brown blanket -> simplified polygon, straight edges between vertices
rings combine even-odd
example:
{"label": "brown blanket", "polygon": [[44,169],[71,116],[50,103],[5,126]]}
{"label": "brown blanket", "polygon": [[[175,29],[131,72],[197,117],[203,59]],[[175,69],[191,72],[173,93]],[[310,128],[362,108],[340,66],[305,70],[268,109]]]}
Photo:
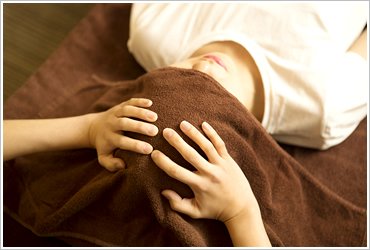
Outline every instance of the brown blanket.
{"label": "brown blanket", "polygon": [[[125,173],[110,174],[98,165],[95,150],[78,150],[28,156],[4,163],[4,242],[4,246],[57,246],[31,236],[7,218],[8,214],[41,236],[56,236],[74,246],[107,245],[143,246],[180,245],[229,245],[230,241],[223,225],[216,221],[204,220],[194,220],[169,210],[168,201],[159,194],[160,189],[172,187],[185,196],[192,194],[187,187],[169,178],[154,165],[149,168],[127,169]],[[237,118],[247,123],[245,128],[239,128],[241,122],[232,122],[235,117],[222,124],[206,113],[199,121],[181,115],[176,121],[166,121],[166,116],[161,115],[157,125],[178,129],[179,121],[187,119],[198,126],[205,119],[223,135],[229,131],[236,131],[231,134],[239,140],[244,136],[237,133],[248,130],[248,140],[242,140],[241,147],[247,147],[242,160],[248,162],[246,175],[250,181],[262,208],[263,215],[270,238],[275,245],[316,246],[366,246],[367,165],[367,122],[365,118],[353,134],[343,143],[325,152],[285,145],[280,145],[296,159],[298,163],[281,150],[261,129],[245,109],[246,116]],[[87,112],[102,111],[128,97],[127,87],[134,82],[119,83],[115,81],[134,79],[144,72],[128,52],[125,44],[128,38],[129,4],[98,4],[77,27],[46,62],[4,106],[4,118],[43,118],[76,115]],[[160,135],[155,140],[145,139],[174,157],[178,156],[176,152],[171,151]],[[123,157],[130,165],[143,163],[150,160],[141,156],[128,157],[127,153],[118,151],[117,156]],[[162,114],[157,108],[172,109],[161,99],[151,108]],[[108,228],[114,233],[104,233],[107,220],[114,221]],[[194,101],[185,104],[195,106],[199,110],[201,104]],[[243,154],[235,149],[232,156],[239,157]],[[124,196],[125,192],[135,192],[136,196]],[[280,157],[280,163],[271,161],[276,156]],[[129,188],[129,184],[139,186],[137,190]],[[223,113],[218,113],[217,117],[226,119]],[[226,141],[230,145],[236,143],[231,139]],[[85,196],[80,196],[84,191],[91,191]],[[289,196],[292,190],[296,192],[296,196]],[[174,105],[185,110],[181,103]],[[210,107],[223,100],[219,98]],[[213,87],[218,90],[217,83],[213,82]],[[191,76],[204,77],[201,73]],[[229,95],[225,100],[234,101]],[[197,89],[190,89],[193,95]],[[91,73],[100,77],[90,77]],[[228,103],[228,108],[236,109]],[[211,112],[210,108],[201,112]],[[5,245],[11,239],[12,244]],[[151,189],[150,182],[155,184]]]}
{"label": "brown blanket", "polygon": [[[145,97],[153,100],[152,110],[158,114],[159,118],[156,124],[161,132],[166,127],[175,128],[180,134],[179,125],[182,120],[186,120],[198,127],[204,121],[209,122],[224,139],[230,154],[240,166],[249,181],[261,208],[262,215],[270,240],[274,246],[363,246],[366,233],[366,210],[342,198],[327,188],[281,148],[264,130],[242,104],[209,76],[196,71],[171,68],[163,68],[147,74],[134,81],[113,83],[101,80],[95,76],[78,84],[68,98],[56,100],[39,111],[40,117],[53,117],[68,116],[105,110],[132,97]],[[187,186],[169,177],[155,165],[149,156],[120,150],[116,150],[116,156],[124,159],[128,167],[115,173],[110,173],[98,164],[94,150],[76,150],[39,154],[20,158],[4,166],[4,199],[5,211],[37,234],[44,236],[56,236],[66,240],[75,239],[77,245],[90,243],[103,246],[231,246],[230,238],[223,224],[212,220],[195,220],[171,210],[167,200],[159,194],[164,189],[173,189],[184,197],[192,197],[192,192]],[[132,133],[131,137],[147,141],[184,167],[194,169],[163,138],[161,133],[153,138]],[[184,136],[187,141],[199,151],[198,147]]]}

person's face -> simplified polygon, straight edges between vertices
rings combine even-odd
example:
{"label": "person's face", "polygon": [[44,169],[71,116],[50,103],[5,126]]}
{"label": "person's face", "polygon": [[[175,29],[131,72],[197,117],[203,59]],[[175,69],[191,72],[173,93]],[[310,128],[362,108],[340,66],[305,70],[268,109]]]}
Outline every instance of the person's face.
{"label": "person's face", "polygon": [[193,57],[183,61],[170,65],[171,67],[175,67],[187,69],[194,69],[202,72],[209,75],[217,81],[227,90],[237,98],[241,103],[245,104],[245,95],[243,85],[242,76],[233,60],[226,54],[218,52],[212,52],[201,56]]}

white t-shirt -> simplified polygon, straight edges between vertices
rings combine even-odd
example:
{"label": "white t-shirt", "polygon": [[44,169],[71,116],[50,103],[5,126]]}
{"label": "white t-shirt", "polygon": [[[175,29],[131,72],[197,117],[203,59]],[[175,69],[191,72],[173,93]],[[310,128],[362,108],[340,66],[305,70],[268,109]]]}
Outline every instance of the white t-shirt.
{"label": "white t-shirt", "polygon": [[277,141],[300,146],[325,149],[340,143],[350,135],[367,113],[368,87],[368,63],[357,54],[346,52],[361,33],[367,21],[368,11],[368,2],[347,2],[275,3],[271,2],[233,3],[136,3],[132,6],[130,25],[130,37],[128,43],[128,48],[138,62],[148,71],[187,59],[202,46],[211,42],[229,40],[239,43],[247,49],[254,59],[261,73],[265,95],[265,107],[262,125]]}

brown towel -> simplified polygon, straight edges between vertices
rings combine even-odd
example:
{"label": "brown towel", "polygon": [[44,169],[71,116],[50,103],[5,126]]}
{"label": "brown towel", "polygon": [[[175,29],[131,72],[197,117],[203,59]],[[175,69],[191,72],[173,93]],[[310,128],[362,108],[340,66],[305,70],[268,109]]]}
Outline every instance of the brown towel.
{"label": "brown towel", "polygon": [[[134,81],[112,83],[93,77],[76,85],[69,97],[55,100],[38,112],[38,117],[55,117],[75,115],[105,110],[132,97],[145,97],[154,101],[151,110],[157,112],[159,118],[156,124],[161,132],[154,138],[131,133],[131,137],[147,141],[187,169],[194,169],[163,138],[161,133],[165,127],[171,127],[181,134],[187,142],[199,151],[201,150],[179,130],[180,121],[186,120],[199,128],[203,121],[210,123],[225,141],[228,151],[242,169],[249,181],[261,208],[262,215],[269,238],[274,246],[366,246],[366,209],[358,207],[330,190],[289,155],[267,134],[255,118],[230,94],[212,78],[198,71],[172,68],[162,68],[146,74]],[[173,189],[184,197],[192,197],[192,192],[187,186],[169,177],[155,165],[149,156],[120,150],[116,150],[116,156],[125,159],[128,168],[112,174],[98,164],[95,151],[88,149],[38,154],[10,161],[4,167],[4,208],[7,213],[40,236],[56,236],[79,246],[94,244],[102,246],[232,246],[225,226],[220,222],[212,220],[195,220],[171,210],[168,201],[159,193],[164,189]]]}

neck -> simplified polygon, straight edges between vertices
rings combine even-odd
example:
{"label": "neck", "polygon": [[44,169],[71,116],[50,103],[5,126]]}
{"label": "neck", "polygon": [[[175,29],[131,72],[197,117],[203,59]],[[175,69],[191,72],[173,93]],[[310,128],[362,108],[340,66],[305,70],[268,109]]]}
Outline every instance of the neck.
{"label": "neck", "polygon": [[197,50],[191,57],[195,57],[209,53],[215,52],[219,52],[224,53],[231,57],[236,65],[239,73],[243,80],[243,86],[245,95],[244,102],[245,107],[261,122],[263,117],[264,109],[264,93],[262,79],[259,71],[257,66],[252,57],[246,49],[237,43],[230,41],[222,41],[220,42],[214,42],[206,45]]}

